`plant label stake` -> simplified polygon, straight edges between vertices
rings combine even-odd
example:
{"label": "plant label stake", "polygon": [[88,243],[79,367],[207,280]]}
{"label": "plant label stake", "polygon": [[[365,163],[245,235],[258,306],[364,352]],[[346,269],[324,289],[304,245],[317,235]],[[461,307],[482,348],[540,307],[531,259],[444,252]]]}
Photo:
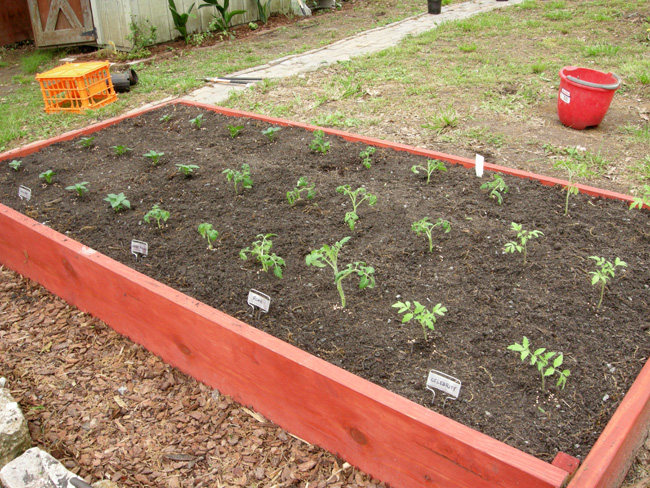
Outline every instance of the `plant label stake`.
{"label": "plant label stake", "polygon": [[260,318],[261,312],[268,313],[269,308],[271,300],[269,296],[256,290],[252,289],[249,292],[247,301],[248,305],[252,307],[253,311],[253,316],[258,319]]}
{"label": "plant label stake", "polygon": [[433,392],[432,404],[435,401],[436,389],[442,391],[447,395],[443,402],[443,409],[447,399],[451,399],[456,400],[459,395],[461,387],[461,381],[451,376],[436,370],[430,370],[427,380],[426,388]]}
{"label": "plant label stake", "polygon": [[131,253],[135,256],[137,261],[139,256],[146,257],[148,253],[148,243],[143,241],[135,240],[135,239],[131,241]]}
{"label": "plant label stake", "polygon": [[31,193],[32,193],[31,189],[25,186],[21,185],[20,184],[18,192],[18,195],[21,200],[25,200],[29,201],[31,198]]}
{"label": "plant label stake", "polygon": [[475,166],[476,176],[480,178],[483,174],[484,166],[484,158],[481,154],[476,154],[475,161]]}

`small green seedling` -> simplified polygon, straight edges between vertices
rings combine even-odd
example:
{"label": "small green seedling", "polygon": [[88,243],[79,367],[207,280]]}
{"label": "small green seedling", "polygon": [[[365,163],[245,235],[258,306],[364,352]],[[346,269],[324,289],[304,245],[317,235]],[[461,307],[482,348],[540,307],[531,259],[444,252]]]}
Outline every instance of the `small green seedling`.
{"label": "small green seedling", "polygon": [[627,263],[616,257],[613,264],[602,257],[594,256],[588,257],[596,261],[597,270],[588,273],[592,275],[591,284],[595,286],[600,283],[601,287],[600,299],[596,309],[599,309],[602,303],[605,287],[611,278],[615,277],[615,268],[620,266],[623,267],[627,267]]}
{"label": "small green seedling", "polygon": [[143,157],[149,158],[151,161],[153,166],[157,166],[160,162],[160,158],[166,153],[162,152],[158,152],[154,150],[150,150],[150,151],[144,154]]}
{"label": "small green seedling", "polygon": [[162,229],[162,224],[167,221],[170,216],[170,212],[167,211],[159,207],[159,204],[154,204],[151,210],[145,214],[144,218],[145,222],[150,223],[153,218],[156,222],[159,229]]}
{"label": "small green seedling", "polygon": [[[530,365],[536,366],[542,378],[542,390],[545,390],[545,379],[554,374],[558,375],[556,386],[560,387],[564,390],[567,379],[570,375],[570,369],[559,370],[563,363],[563,354],[561,353],[546,351],[546,348],[541,348],[531,351],[529,341],[527,337],[523,335],[522,344],[515,343],[507,347],[507,349],[520,353],[521,362],[527,361],[525,360],[530,357]],[[555,355],[555,358],[551,365],[550,361]]]}
{"label": "small green seedling", "polygon": [[284,260],[275,254],[270,253],[272,246],[272,242],[269,238],[277,236],[274,234],[260,234],[256,236],[259,239],[252,243],[252,247],[248,247],[240,251],[239,255],[242,260],[247,260],[248,254],[255,257],[262,265],[264,273],[265,272],[272,268],[275,276],[282,279],[282,266],[286,266]]}
{"label": "small green seedling", "polygon": [[532,239],[544,235],[542,231],[536,230],[530,231],[523,229],[522,225],[513,222],[511,225],[511,229],[516,232],[518,241],[511,241],[506,243],[504,247],[504,252],[508,253],[512,253],[516,252],[523,253],[523,264],[526,265],[527,247],[527,242]]}
{"label": "small green seedling", "polygon": [[368,193],[366,189],[362,187],[358,188],[354,191],[352,191],[350,185],[338,186],[336,190],[338,193],[342,193],[350,197],[353,207],[352,211],[346,213],[344,220],[349,226],[351,230],[354,230],[356,222],[359,218],[356,212],[358,207],[367,199],[370,206],[374,206],[377,200],[375,195]]}
{"label": "small green seedling", "polygon": [[46,184],[51,184],[53,179],[53,177],[56,173],[52,170],[50,169],[39,174],[39,178],[44,180]]}
{"label": "small green seedling", "polygon": [[190,120],[190,122],[195,128],[200,129],[202,125],[204,117],[203,114],[199,114],[194,118]]}
{"label": "small green seedling", "polygon": [[306,257],[306,262],[307,266],[315,266],[321,268],[328,265],[334,270],[334,280],[340,296],[342,309],[346,307],[346,300],[342,285],[342,280],[352,274],[356,273],[360,278],[359,285],[359,289],[373,288],[375,284],[374,273],[374,268],[360,261],[349,264],[340,272],[338,266],[338,255],[343,245],[349,241],[351,237],[346,237],[336,243],[332,246],[324,245],[319,249],[313,250]]}
{"label": "small green seedling", "polygon": [[225,174],[228,182],[233,181],[236,194],[238,191],[238,184],[241,183],[243,189],[250,189],[253,185],[253,181],[250,175],[250,166],[247,164],[242,164],[241,171],[230,169],[226,169],[221,173]]}
{"label": "small green seedling", "polygon": [[94,145],[94,141],[96,138],[96,136],[93,136],[89,137],[83,137],[76,143],[85,148],[89,148],[93,146]]}
{"label": "small green seedling", "polygon": [[18,160],[12,160],[12,161],[8,163],[9,167],[15,171],[19,171],[21,167],[22,163],[22,161]]}
{"label": "small green seedling", "polygon": [[74,191],[77,193],[78,197],[83,197],[83,196],[88,190],[89,189],[85,186],[89,184],[90,183],[88,182],[82,182],[78,183],[73,184],[75,185],[67,186],[65,189],[69,191]]}
{"label": "small green seedling", "polygon": [[194,171],[200,169],[200,167],[201,166],[189,164],[191,165],[181,164],[176,164],[176,167],[177,165],[179,171],[187,178],[191,177]]}
{"label": "small green seedling", "polygon": [[130,202],[122,192],[118,194],[108,194],[104,200],[110,203],[112,208],[116,213],[127,208],[131,208]]}
{"label": "small green seedling", "polygon": [[577,184],[575,181],[576,178],[587,178],[593,175],[594,173],[588,169],[587,163],[579,162],[573,159],[568,159],[566,160],[561,160],[554,164],[554,168],[563,168],[569,173],[568,184],[562,188],[567,192],[565,207],[565,215],[568,215],[569,195],[577,195],[579,191]]}
{"label": "small green seedling", "polygon": [[371,146],[367,146],[365,150],[361,151],[359,155],[362,159],[362,165],[368,169],[372,168],[371,167],[372,159],[371,160],[372,155],[376,152],[376,148]]}
{"label": "small green seedling", "polygon": [[650,186],[645,184],[642,196],[638,197],[634,197],[633,200],[630,204],[629,208],[632,209],[637,208],[642,209],[644,205],[650,208]]}
{"label": "small green seedling", "polygon": [[433,248],[432,237],[432,231],[434,228],[440,226],[447,234],[451,229],[451,225],[449,221],[444,220],[440,218],[435,223],[429,222],[429,218],[425,217],[419,221],[413,222],[412,225],[412,231],[416,233],[419,237],[423,232],[427,236],[429,243],[429,252],[432,252]]}
{"label": "small green seedling", "polygon": [[132,149],[127,147],[123,145],[118,145],[114,146],[110,146],[114,151],[117,156],[121,156],[132,150]]}
{"label": "small green seedling", "polygon": [[280,130],[280,128],[278,127],[270,127],[260,132],[268,138],[269,142],[273,142],[277,134]]}
{"label": "small green seedling", "polygon": [[235,138],[236,137],[240,134],[244,127],[243,125],[233,126],[235,125],[227,125],[227,128],[230,134],[231,138]]}
{"label": "small green seedling", "polygon": [[448,310],[440,303],[436,304],[431,310],[427,310],[425,306],[415,300],[412,305],[409,301],[402,302],[400,301],[392,305],[392,307],[397,308],[399,314],[405,313],[402,319],[402,323],[409,323],[413,318],[419,322],[423,329],[425,340],[428,341],[427,328],[433,331],[435,329],[434,325],[437,319],[437,316],[443,316]]}
{"label": "small green seedling", "polygon": [[301,200],[301,193],[306,190],[307,194],[306,198],[310,200],[314,198],[316,194],[315,188],[315,184],[309,184],[307,177],[303,176],[299,178],[297,183],[296,188],[287,192],[287,199],[292,207],[297,200]]}
{"label": "small green seedling", "polygon": [[172,116],[172,114],[164,114],[164,115],[160,117],[159,121],[162,122],[168,122],[171,120]]}
{"label": "small green seedling", "polygon": [[208,243],[208,250],[214,250],[213,243],[217,238],[219,234],[213,227],[212,224],[206,223],[202,223],[198,225],[197,232],[203,237],[207,239]]}
{"label": "small green seedling", "polygon": [[482,184],[480,188],[489,190],[489,194],[490,198],[495,199],[500,206],[503,202],[503,195],[509,191],[509,188],[502,176],[498,174],[493,174],[493,179]]}
{"label": "small green seedling", "polygon": [[415,174],[419,174],[420,170],[427,172],[427,178],[426,183],[429,184],[432,173],[437,170],[442,172],[448,170],[445,166],[443,161],[428,159],[426,167],[421,165],[413,165],[410,170]]}
{"label": "small green seedling", "polygon": [[314,137],[310,143],[309,146],[310,149],[315,152],[319,152],[322,154],[326,154],[330,148],[331,145],[329,141],[324,141],[324,132],[321,130],[317,130],[313,132]]}

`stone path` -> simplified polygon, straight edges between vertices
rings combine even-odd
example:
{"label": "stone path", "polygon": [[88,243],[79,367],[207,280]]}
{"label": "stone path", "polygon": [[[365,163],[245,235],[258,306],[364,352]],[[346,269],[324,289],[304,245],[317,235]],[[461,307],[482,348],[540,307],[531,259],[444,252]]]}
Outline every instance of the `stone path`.
{"label": "stone path", "polygon": [[[466,2],[443,7],[441,14],[433,15],[426,13],[384,26],[360,33],[326,46],[295,55],[288,56],[271,61],[265,64],[230,74],[227,77],[267,78],[272,79],[288,77],[307,72],[341,61],[346,61],[353,57],[373,53],[396,45],[407,35],[416,35],[435,28],[443,22],[467,18],[476,14],[520,3],[524,0],[499,1],[495,0],[470,0]],[[231,91],[244,89],[249,85],[217,84],[209,84],[183,97],[185,99],[208,104],[219,104],[227,99]]]}

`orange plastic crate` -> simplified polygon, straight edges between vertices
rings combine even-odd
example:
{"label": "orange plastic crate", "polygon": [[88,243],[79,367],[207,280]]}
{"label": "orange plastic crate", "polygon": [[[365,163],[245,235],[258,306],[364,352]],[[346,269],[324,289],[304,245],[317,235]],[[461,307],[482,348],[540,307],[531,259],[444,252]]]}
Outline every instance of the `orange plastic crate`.
{"label": "orange plastic crate", "polygon": [[108,62],[90,62],[86,63],[68,63],[43,73],[36,75],[36,79],[39,81],[45,104],[45,111],[49,113],[64,111],[76,113],[80,113],[87,109],[95,109],[113,102],[117,99],[110,75]]}

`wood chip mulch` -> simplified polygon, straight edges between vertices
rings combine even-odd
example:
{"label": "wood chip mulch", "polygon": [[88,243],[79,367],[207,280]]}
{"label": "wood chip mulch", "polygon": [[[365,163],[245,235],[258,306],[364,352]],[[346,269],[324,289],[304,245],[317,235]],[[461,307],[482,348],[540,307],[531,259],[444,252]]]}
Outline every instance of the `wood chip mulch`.
{"label": "wood chip mulch", "polygon": [[37,284],[0,266],[0,375],[7,378],[7,385],[27,419],[34,444],[48,451],[70,470],[91,483],[101,479],[110,479],[125,487],[281,487],[292,486],[309,488],[386,486],[320,448],[300,440],[255,412],[167,365],[159,358],[115,332],[99,320],[69,305]]}

